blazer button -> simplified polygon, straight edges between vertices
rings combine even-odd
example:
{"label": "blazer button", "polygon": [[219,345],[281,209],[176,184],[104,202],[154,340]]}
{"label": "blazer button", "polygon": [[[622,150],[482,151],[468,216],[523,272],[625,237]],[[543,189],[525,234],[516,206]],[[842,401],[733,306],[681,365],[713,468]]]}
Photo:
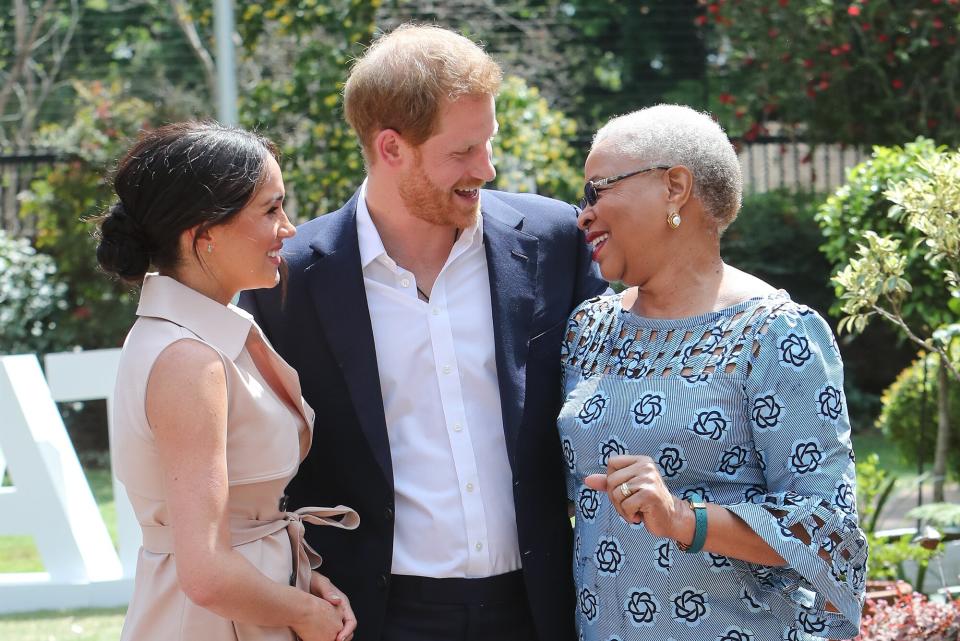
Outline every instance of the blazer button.
{"label": "blazer button", "polygon": [[390,522],[394,519],[394,511],[392,507],[387,507],[384,511],[384,517],[385,521]]}
{"label": "blazer button", "polygon": [[377,579],[377,584],[380,589],[386,589],[389,583],[388,578],[386,574],[380,574]]}

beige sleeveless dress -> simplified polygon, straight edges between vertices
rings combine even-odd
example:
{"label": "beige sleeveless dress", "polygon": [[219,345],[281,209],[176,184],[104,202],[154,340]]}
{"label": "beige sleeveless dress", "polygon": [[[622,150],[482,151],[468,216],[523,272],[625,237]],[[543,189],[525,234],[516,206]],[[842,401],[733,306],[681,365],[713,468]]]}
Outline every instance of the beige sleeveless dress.
{"label": "beige sleeveless dress", "polygon": [[[296,638],[290,628],[254,626],[231,621],[191,602],[179,586],[161,470],[145,409],[146,384],[155,360],[166,347],[180,339],[198,340],[217,350],[226,370],[228,398],[227,457],[231,537],[234,548],[271,580],[308,589],[311,568],[319,565],[321,559],[303,540],[303,522],[354,529],[360,519],[350,508],[302,508],[293,513],[285,511],[284,489],[310,448],[314,412],[302,399],[298,376],[274,351],[250,315],[233,305],[224,306],[169,277],[149,273],[144,280],[136,321],[128,335],[122,351],[114,397],[113,434],[115,472],[126,489],[143,532],[143,545],[139,552],[134,589],[123,628],[121,641],[290,641]],[[288,398],[281,400],[255,366],[246,346],[248,340],[264,344],[267,357]]]}

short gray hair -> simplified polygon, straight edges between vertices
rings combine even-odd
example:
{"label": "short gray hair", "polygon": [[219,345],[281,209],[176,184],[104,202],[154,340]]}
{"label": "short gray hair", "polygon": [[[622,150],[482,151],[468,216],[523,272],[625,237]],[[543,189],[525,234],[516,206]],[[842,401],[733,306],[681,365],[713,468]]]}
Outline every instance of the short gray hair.
{"label": "short gray hair", "polygon": [[703,204],[705,211],[716,219],[721,232],[735,219],[741,205],[742,187],[741,169],[735,150],[721,127],[709,115],[681,105],[661,104],[613,118],[594,135],[592,150],[604,143],[612,145],[615,151],[652,164],[682,165],[691,170],[694,179],[693,193]]}

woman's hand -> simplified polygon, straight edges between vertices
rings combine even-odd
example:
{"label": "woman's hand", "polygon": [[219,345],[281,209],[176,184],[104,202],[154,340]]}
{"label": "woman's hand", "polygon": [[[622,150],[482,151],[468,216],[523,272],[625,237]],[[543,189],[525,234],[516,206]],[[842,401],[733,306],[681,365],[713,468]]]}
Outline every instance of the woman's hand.
{"label": "woman's hand", "polygon": [[336,607],[332,605],[324,599],[319,597],[313,597],[306,617],[291,627],[301,641],[330,641],[339,640],[339,635],[343,630],[341,616]]}
{"label": "woman's hand", "polygon": [[588,487],[601,491],[606,491],[615,509],[627,522],[635,524],[643,523],[648,531],[655,536],[672,538],[688,544],[692,539],[694,527],[692,511],[688,508],[683,500],[671,494],[653,460],[648,456],[624,455],[611,457],[608,462],[607,474],[594,474],[586,477],[585,482]]}
{"label": "woman's hand", "polygon": [[336,637],[336,641],[351,641],[358,622],[350,606],[349,599],[336,588],[329,579],[315,571],[311,573],[310,590],[311,594],[322,598],[333,607],[339,617],[342,627]]}

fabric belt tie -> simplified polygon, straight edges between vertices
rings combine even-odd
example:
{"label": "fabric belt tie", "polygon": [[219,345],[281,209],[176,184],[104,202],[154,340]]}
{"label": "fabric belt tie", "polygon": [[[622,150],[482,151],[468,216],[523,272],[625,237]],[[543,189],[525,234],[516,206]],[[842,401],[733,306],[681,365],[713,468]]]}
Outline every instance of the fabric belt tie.
{"label": "fabric belt tie", "polygon": [[[352,509],[341,505],[334,507],[305,507],[281,513],[281,518],[269,520],[230,518],[231,547],[238,547],[270,536],[285,529],[289,537],[293,564],[290,579],[290,585],[309,591],[311,570],[320,566],[322,558],[304,539],[304,522],[314,525],[330,526],[348,530],[356,529],[360,522],[359,515]],[[173,529],[172,525],[141,525],[143,536],[143,550],[159,554],[174,554]]]}

